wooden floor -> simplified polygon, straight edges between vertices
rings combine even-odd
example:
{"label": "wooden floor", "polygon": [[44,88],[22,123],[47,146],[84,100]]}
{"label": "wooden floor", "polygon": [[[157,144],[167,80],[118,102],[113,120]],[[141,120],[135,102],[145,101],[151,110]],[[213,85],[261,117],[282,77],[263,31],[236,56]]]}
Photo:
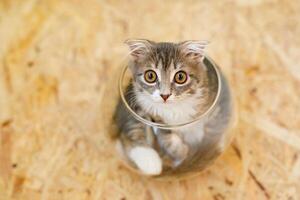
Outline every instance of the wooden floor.
{"label": "wooden floor", "polygon": [[[169,1],[74,0],[1,0],[0,5],[0,199],[42,200],[75,199],[115,199],[119,200],[144,199],[250,200],[271,199],[300,200],[300,1],[259,0],[217,1]],[[153,180],[137,175],[123,167],[115,152],[114,144],[109,135],[113,133],[111,119],[118,97],[117,86],[117,77],[127,50],[123,42],[126,38],[146,38],[158,41],[178,41],[190,39],[202,39],[211,41],[208,50],[209,55],[218,63],[231,82],[237,98],[239,119],[233,144],[213,166],[197,177],[186,180],[166,181]]]}

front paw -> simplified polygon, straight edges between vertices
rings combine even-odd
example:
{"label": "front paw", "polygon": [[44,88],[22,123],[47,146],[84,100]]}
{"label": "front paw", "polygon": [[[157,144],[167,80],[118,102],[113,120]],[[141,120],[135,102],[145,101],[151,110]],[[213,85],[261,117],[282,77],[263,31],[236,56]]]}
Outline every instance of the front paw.
{"label": "front paw", "polygon": [[137,166],[141,171],[143,173],[147,175],[158,175],[161,173],[162,169],[162,162],[160,157],[157,152],[153,149],[148,147],[139,146],[132,148],[129,152],[129,156],[130,158]]}
{"label": "front paw", "polygon": [[170,138],[164,138],[166,139],[164,142],[164,148],[168,155],[172,158],[173,162],[173,166],[175,167],[179,165],[184,161],[188,154],[189,149],[187,145],[183,143],[182,139],[177,135],[175,134],[171,134],[167,136]]}
{"label": "front paw", "polygon": [[174,160],[173,162],[173,166],[176,167],[180,165],[186,158],[188,154],[188,150],[189,150],[187,145],[183,144],[181,144],[175,152],[170,156],[172,156]]}

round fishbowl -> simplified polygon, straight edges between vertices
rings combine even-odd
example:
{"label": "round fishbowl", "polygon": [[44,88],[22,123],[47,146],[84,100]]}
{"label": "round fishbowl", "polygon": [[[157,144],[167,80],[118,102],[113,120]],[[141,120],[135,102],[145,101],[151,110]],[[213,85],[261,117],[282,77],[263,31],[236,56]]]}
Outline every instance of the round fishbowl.
{"label": "round fishbowl", "polygon": [[[206,70],[207,77],[206,81],[206,85],[201,94],[206,94],[206,98],[201,98],[196,105],[201,107],[201,109],[194,109],[192,101],[190,104],[178,105],[181,102],[171,102],[151,103],[148,97],[141,97],[140,91],[135,85],[135,80],[128,65],[124,65],[119,80],[119,87],[120,99],[114,116],[115,122],[118,128],[118,133],[116,143],[117,151],[126,166],[131,169],[140,174],[158,178],[171,177],[184,177],[196,174],[209,166],[225,149],[231,141],[233,134],[232,128],[235,123],[234,114],[234,103],[231,91],[228,82],[219,68],[209,56],[205,56],[202,62]],[[186,117],[186,113],[190,113],[191,108],[198,111]],[[176,114],[178,121],[171,120]]]}

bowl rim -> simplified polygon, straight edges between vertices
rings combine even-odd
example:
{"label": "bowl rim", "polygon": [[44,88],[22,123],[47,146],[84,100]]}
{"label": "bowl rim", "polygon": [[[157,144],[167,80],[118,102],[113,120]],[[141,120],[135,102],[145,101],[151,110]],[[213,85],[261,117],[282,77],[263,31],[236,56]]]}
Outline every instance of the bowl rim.
{"label": "bowl rim", "polygon": [[203,119],[209,115],[214,109],[220,97],[221,90],[222,88],[222,84],[220,71],[216,64],[215,63],[209,56],[205,55],[203,61],[202,60],[203,64],[207,67],[211,67],[203,63],[206,58],[210,64],[211,62],[211,65],[216,73],[217,77],[218,88],[217,89],[217,94],[215,97],[213,102],[207,110],[193,119],[189,121],[181,123],[175,124],[168,124],[153,122],[138,115],[129,105],[125,98],[124,92],[123,89],[123,82],[126,72],[129,68],[127,64],[125,65],[124,66],[119,77],[118,84],[119,93],[123,104],[124,104],[127,110],[132,114],[135,119],[145,124],[156,128],[163,129],[169,129],[182,128],[193,124]]}

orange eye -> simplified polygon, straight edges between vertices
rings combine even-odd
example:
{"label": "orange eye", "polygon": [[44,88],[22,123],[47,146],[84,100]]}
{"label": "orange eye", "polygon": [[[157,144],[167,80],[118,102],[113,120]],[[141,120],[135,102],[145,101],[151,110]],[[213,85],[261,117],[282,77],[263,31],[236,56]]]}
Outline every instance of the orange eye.
{"label": "orange eye", "polygon": [[157,79],[157,73],[156,75],[155,71],[151,70],[147,70],[144,74],[144,78],[146,81],[146,82],[150,83],[154,83]]}
{"label": "orange eye", "polygon": [[178,84],[184,84],[187,80],[187,76],[186,72],[182,71],[180,71],[176,73],[174,77],[174,81]]}

